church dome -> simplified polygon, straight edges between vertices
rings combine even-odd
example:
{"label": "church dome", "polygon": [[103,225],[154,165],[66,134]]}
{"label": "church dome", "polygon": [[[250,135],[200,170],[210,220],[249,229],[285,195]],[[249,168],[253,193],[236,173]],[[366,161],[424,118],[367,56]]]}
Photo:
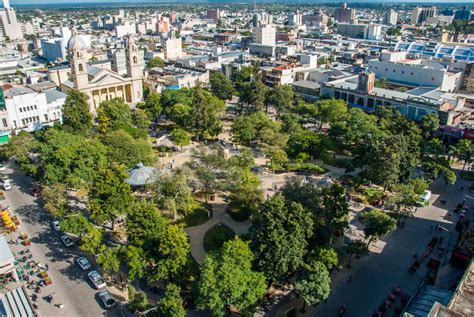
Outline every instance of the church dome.
{"label": "church dome", "polygon": [[83,50],[87,48],[87,45],[85,40],[83,40],[85,39],[76,33],[78,32],[73,32],[73,34],[69,40],[67,45],[67,49],[70,50]]}

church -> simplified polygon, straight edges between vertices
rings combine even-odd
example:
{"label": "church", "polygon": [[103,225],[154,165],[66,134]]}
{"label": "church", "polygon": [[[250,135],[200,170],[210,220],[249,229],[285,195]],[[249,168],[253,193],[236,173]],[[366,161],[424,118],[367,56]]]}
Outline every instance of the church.
{"label": "church", "polygon": [[95,113],[100,103],[117,97],[122,98],[128,103],[136,103],[142,100],[143,96],[143,74],[142,65],[139,59],[139,51],[133,35],[127,36],[126,59],[127,57],[127,75],[123,76],[111,70],[110,67],[104,66],[99,63],[90,62],[87,51],[88,47],[86,40],[78,34],[76,29],[73,29],[71,37],[67,45],[69,57],[70,65],[52,67],[48,71],[48,75],[49,79],[57,84],[62,91],[66,93],[73,88],[85,93],[88,97],[91,113]]}

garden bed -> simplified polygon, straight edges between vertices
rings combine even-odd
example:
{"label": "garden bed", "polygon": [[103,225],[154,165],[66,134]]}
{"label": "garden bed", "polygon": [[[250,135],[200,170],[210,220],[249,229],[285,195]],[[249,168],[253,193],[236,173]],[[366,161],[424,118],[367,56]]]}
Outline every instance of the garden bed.
{"label": "garden bed", "polygon": [[204,248],[206,252],[215,251],[222,247],[223,244],[228,241],[235,237],[235,234],[233,230],[224,224],[220,223],[208,230],[205,235],[204,240]]}

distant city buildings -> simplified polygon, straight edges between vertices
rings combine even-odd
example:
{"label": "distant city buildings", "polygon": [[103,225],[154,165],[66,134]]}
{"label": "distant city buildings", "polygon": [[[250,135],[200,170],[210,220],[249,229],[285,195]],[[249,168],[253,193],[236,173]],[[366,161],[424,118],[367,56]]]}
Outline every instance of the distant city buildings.
{"label": "distant city buildings", "polygon": [[398,19],[398,12],[394,10],[390,9],[389,11],[385,13],[384,20],[383,24],[384,23],[386,25],[393,26],[397,25]]}
{"label": "distant city buildings", "polygon": [[257,44],[266,45],[275,45],[276,39],[276,30],[275,26],[270,24],[265,24],[267,25],[263,25],[255,27],[254,28],[252,34],[252,42]]}

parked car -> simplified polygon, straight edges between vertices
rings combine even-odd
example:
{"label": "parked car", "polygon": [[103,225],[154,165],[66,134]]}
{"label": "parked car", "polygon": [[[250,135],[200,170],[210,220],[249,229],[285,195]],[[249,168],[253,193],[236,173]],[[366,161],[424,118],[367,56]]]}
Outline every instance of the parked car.
{"label": "parked car", "polygon": [[8,191],[9,189],[10,191],[12,187],[11,186],[9,182],[3,182],[2,185],[3,190]]}
{"label": "parked car", "polygon": [[89,279],[96,289],[98,289],[102,288],[106,286],[106,282],[105,281],[98,272],[94,270],[94,271],[89,272],[87,275]]}
{"label": "parked car", "polygon": [[55,220],[51,222],[51,224],[54,230],[56,231],[60,231],[60,222],[57,220]]}
{"label": "parked car", "polygon": [[116,306],[116,301],[108,290],[106,290],[99,292],[98,295],[101,300],[103,304],[106,309],[112,308]]}
{"label": "parked car", "polygon": [[61,235],[61,240],[66,247],[72,247],[74,244],[73,240],[67,235],[63,235],[62,237]]}
{"label": "parked car", "polygon": [[80,268],[84,271],[85,271],[91,268],[91,264],[87,258],[85,257],[79,257],[76,261],[76,262]]}

